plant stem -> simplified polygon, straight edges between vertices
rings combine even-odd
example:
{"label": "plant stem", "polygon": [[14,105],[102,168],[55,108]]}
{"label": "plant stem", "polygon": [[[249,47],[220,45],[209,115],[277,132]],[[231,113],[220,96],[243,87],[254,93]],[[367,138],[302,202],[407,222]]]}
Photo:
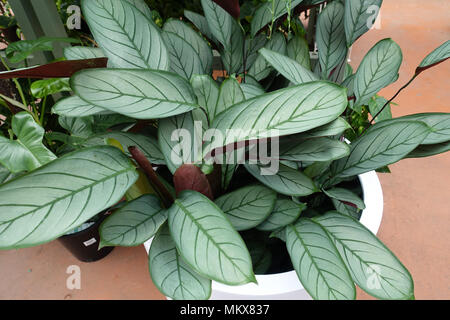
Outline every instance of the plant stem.
{"label": "plant stem", "polygon": [[[21,86],[17,80],[16,78],[12,78],[12,79],[15,84],[21,98],[22,102],[26,107],[28,104],[26,100]],[[6,63],[2,56],[0,54],[0,59],[4,67],[9,71],[11,70],[7,64]]]}
{"label": "plant stem", "polygon": [[151,163],[145,156],[141,150],[134,146],[127,148],[131,154],[133,158],[142,169],[144,171],[152,186],[158,194],[165,207],[168,208],[171,206],[174,201],[173,197],[163,184],[159,179],[154,170]]}
{"label": "plant stem", "polygon": [[415,74],[404,86],[400,88],[394,96],[388,101],[385,104],[378,113],[374,116],[370,122],[372,125],[375,120],[393,100],[407,87],[413,82],[418,75],[419,74]]}
{"label": "plant stem", "polygon": [[44,125],[44,121],[43,123],[44,119],[45,111],[46,107],[47,97],[46,95],[43,99],[41,107],[41,110],[40,121],[42,125],[43,127]]}

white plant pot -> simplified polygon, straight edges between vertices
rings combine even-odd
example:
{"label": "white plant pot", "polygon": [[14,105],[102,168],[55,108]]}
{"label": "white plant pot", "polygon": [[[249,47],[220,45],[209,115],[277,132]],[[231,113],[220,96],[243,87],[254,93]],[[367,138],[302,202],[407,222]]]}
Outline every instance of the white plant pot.
{"label": "white plant pot", "polygon": [[[212,294],[210,299],[215,300],[312,300],[300,282],[295,271],[290,272],[268,275],[256,275],[258,285],[254,284],[249,284],[238,286],[229,286],[213,281],[212,284]],[[376,172],[373,171],[359,176],[363,191],[363,196],[366,207],[361,216],[360,222],[376,235],[379,229],[381,223],[383,212],[383,195],[381,185]],[[143,244],[147,252],[149,251],[152,239]]]}

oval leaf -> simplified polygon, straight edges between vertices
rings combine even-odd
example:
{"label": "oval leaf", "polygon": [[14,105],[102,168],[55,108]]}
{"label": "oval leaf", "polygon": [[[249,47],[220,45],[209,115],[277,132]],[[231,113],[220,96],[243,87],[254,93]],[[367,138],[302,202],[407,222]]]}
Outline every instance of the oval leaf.
{"label": "oval leaf", "polygon": [[198,273],[213,280],[230,285],[239,285],[251,282],[256,282],[252,269],[252,262],[248,251],[241,237],[234,229],[221,210],[206,197],[197,192],[186,190],[181,193],[175,203],[168,211],[168,215],[170,231],[179,252],[185,261]]}
{"label": "oval leaf", "polygon": [[[20,177],[0,186],[0,212],[4,213],[0,219],[0,249],[7,249],[28,247],[38,245],[52,240],[79,226],[90,218],[117,203],[137,178],[135,167],[119,149],[107,146],[89,148],[66,155],[30,173]],[[34,189],[31,194],[30,188]]]}
{"label": "oval leaf", "polygon": [[429,68],[441,63],[450,58],[450,40],[448,40],[432,52],[423,60],[419,66],[416,71],[416,74],[418,74]]}
{"label": "oval leaf", "polygon": [[70,117],[84,117],[97,114],[107,114],[112,112],[105,109],[98,107],[86,102],[77,96],[74,96],[62,99],[61,99],[52,107],[52,112],[61,116]]}
{"label": "oval leaf", "polygon": [[300,84],[313,81],[319,80],[317,76],[312,72],[301,65],[294,60],[288,57],[273,51],[264,48],[260,50],[260,54],[279,72],[286,78],[290,81],[295,84]]}
{"label": "oval leaf", "polygon": [[274,209],[267,219],[261,224],[257,226],[257,229],[263,231],[274,231],[282,228],[290,224],[295,222],[299,217],[301,213],[306,207],[306,206],[302,204],[298,204],[290,200],[286,199],[278,199],[275,203]]}
{"label": "oval leaf", "polygon": [[349,47],[361,36],[368,31],[375,21],[381,8],[382,0],[346,0],[345,3],[345,30],[347,42],[347,46]]}
{"label": "oval leaf", "polygon": [[328,79],[336,67],[337,68],[345,59],[347,54],[347,50],[344,25],[344,6],[338,1],[334,1],[326,6],[320,14],[318,18],[316,34],[318,51],[319,53],[319,60],[322,72],[322,76],[324,79]]}
{"label": "oval leaf", "polygon": [[345,143],[329,138],[316,138],[314,139],[309,139],[298,142],[294,144],[290,141],[281,144],[280,149],[280,159],[300,162],[301,161],[328,161],[340,159],[348,155],[350,151],[349,146]]}
{"label": "oval leaf", "polygon": [[342,202],[346,202],[350,203],[354,205],[359,209],[365,209],[365,205],[363,200],[358,196],[349,190],[348,189],[338,188],[333,188],[329,190],[324,190],[324,193],[331,198],[334,199],[338,200]]}
{"label": "oval leaf", "polygon": [[282,164],[279,165],[279,170],[275,173],[268,175],[262,175],[261,166],[246,164],[245,167],[250,174],[251,174],[263,184],[279,193],[290,196],[305,196],[310,195],[318,191],[312,180],[300,171],[293,169]]}
{"label": "oval leaf", "polygon": [[291,225],[286,228],[286,244],[295,270],[301,282],[306,290],[314,299],[329,300],[348,300],[355,299],[356,295],[356,289],[348,271],[337,250],[327,233],[321,226],[309,219],[301,218],[295,225]]}
{"label": "oval leaf", "polygon": [[149,252],[149,270],[153,282],[163,294],[175,300],[205,300],[209,298],[211,294],[211,280],[204,278],[192,270],[182,259],[178,253],[174,242],[166,224],[159,231],[153,240]]}
{"label": "oval leaf", "polygon": [[75,47],[70,47],[64,48],[64,57],[68,60],[81,60],[85,59],[104,58],[105,56],[102,50],[103,49],[97,48],[87,47],[77,46],[73,46]]}
{"label": "oval leaf", "polygon": [[239,231],[249,230],[255,227],[265,220],[272,211],[276,200],[276,193],[270,189],[262,186],[248,186],[224,195],[215,200],[216,205],[218,205],[226,215],[235,229]]}
{"label": "oval leaf", "polygon": [[165,210],[161,206],[160,200],[155,195],[144,195],[128,203],[119,209],[106,219],[101,225],[99,229],[101,240],[100,246],[135,246],[140,245],[155,235],[159,228],[167,219]]}
{"label": "oval leaf", "polygon": [[334,162],[331,168],[333,175],[337,177],[348,177],[357,175],[377,169],[387,165],[392,164],[402,159],[419,145],[426,138],[430,131],[426,125],[420,122],[402,121],[385,127],[380,125],[376,124],[364,135],[351,144],[350,156]]}
{"label": "oval leaf", "polygon": [[[345,90],[336,85],[326,82],[311,82],[266,94],[240,103],[219,114],[212,124],[212,128],[216,128],[224,135],[223,140],[215,141],[212,145],[213,149],[236,142],[267,137],[289,135],[306,131],[326,124],[336,119],[345,109],[347,105],[347,99]],[[228,130],[232,130],[233,134],[227,134]]]}
{"label": "oval leaf", "polygon": [[169,65],[169,61],[167,49],[156,26],[138,9],[132,4],[126,1],[106,0],[99,0],[95,1],[83,0],[82,5],[83,14],[96,41],[98,43],[109,60],[109,64],[113,67],[120,68],[147,69],[168,70]]}
{"label": "oval leaf", "polygon": [[96,106],[134,118],[141,119],[149,119],[164,118],[184,113],[189,111],[197,107],[195,95],[188,81],[172,73],[162,71],[146,70],[103,69],[99,70],[91,70],[81,71],[71,78],[71,86],[78,96],[84,100]]}
{"label": "oval leaf", "polygon": [[368,103],[371,98],[383,88],[387,86],[397,79],[398,72],[403,58],[401,48],[391,39],[384,39],[377,43],[366,55],[360,65],[356,73],[354,81],[354,92],[356,96],[355,108]]}
{"label": "oval leaf", "polygon": [[337,213],[329,213],[321,217],[315,219],[327,232],[331,236],[353,279],[359,287],[373,296],[382,299],[410,299],[414,297],[413,281],[409,272],[386,246],[381,241],[359,222],[347,216]]}

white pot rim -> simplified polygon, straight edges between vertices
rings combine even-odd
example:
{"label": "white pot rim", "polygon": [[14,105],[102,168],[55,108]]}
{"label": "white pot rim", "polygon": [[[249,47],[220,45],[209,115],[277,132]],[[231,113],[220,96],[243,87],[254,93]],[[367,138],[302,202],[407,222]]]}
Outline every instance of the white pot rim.
{"label": "white pot rim", "polygon": [[[295,271],[288,271],[290,272],[266,275],[256,275],[257,284],[252,283],[238,286],[230,286],[219,283],[212,280],[212,290],[229,294],[252,296],[271,296],[281,294],[287,294],[304,289]],[[362,187],[364,200],[366,207],[363,211],[361,217],[360,222],[374,234],[377,234],[382,221],[384,201],[382,189],[380,181],[375,171],[372,171],[358,176]],[[147,254],[150,248],[151,239],[144,244]]]}

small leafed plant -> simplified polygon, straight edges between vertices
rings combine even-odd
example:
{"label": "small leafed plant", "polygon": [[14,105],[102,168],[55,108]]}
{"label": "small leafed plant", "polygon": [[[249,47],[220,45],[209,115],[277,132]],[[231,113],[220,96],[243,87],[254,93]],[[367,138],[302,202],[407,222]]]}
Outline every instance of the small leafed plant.
{"label": "small leafed plant", "polygon": [[[269,248],[280,242],[305,288],[314,299],[355,299],[355,284],[373,296],[382,299],[414,299],[413,281],[408,271],[389,249],[358,220],[365,206],[357,181],[360,174],[386,167],[402,159],[435,155],[450,150],[450,114],[430,113],[391,118],[390,101],[377,95],[380,90],[397,80],[402,58],[401,48],[391,39],[380,40],[366,55],[354,74],[347,64],[348,48],[370,28],[368,8],[383,1],[330,1],[318,16],[316,38],[319,60],[312,62],[306,40],[288,26],[302,23],[290,14],[300,7],[310,8],[324,1],[264,1],[254,12],[249,33],[244,32],[234,6],[231,14],[211,0],[201,0],[204,16],[186,11],[187,20],[167,20],[161,31],[152,20],[152,13],[142,0],[83,0],[82,11],[99,48],[73,47],[66,49],[64,65],[79,66],[70,72],[70,87],[76,95],[59,100],[51,111],[59,116],[66,133],[46,133],[65,144],[56,155],[43,143],[44,131],[28,113],[15,114],[12,123],[12,137],[0,137],[0,249],[24,248],[41,244],[57,238],[125,198],[118,208],[101,226],[101,246],[137,246],[153,238],[149,254],[150,275],[161,292],[172,299],[209,299],[212,280],[229,285],[257,283],[255,275],[267,273],[278,257]],[[426,57],[416,71],[413,79],[425,70],[442,62],[450,56],[450,43],[446,42]],[[213,79],[214,48],[218,51],[224,71]],[[92,63],[106,58],[108,68],[97,68]],[[78,68],[88,59],[90,69]],[[263,148],[273,151],[261,156]],[[27,69],[19,72],[26,77]]]}

